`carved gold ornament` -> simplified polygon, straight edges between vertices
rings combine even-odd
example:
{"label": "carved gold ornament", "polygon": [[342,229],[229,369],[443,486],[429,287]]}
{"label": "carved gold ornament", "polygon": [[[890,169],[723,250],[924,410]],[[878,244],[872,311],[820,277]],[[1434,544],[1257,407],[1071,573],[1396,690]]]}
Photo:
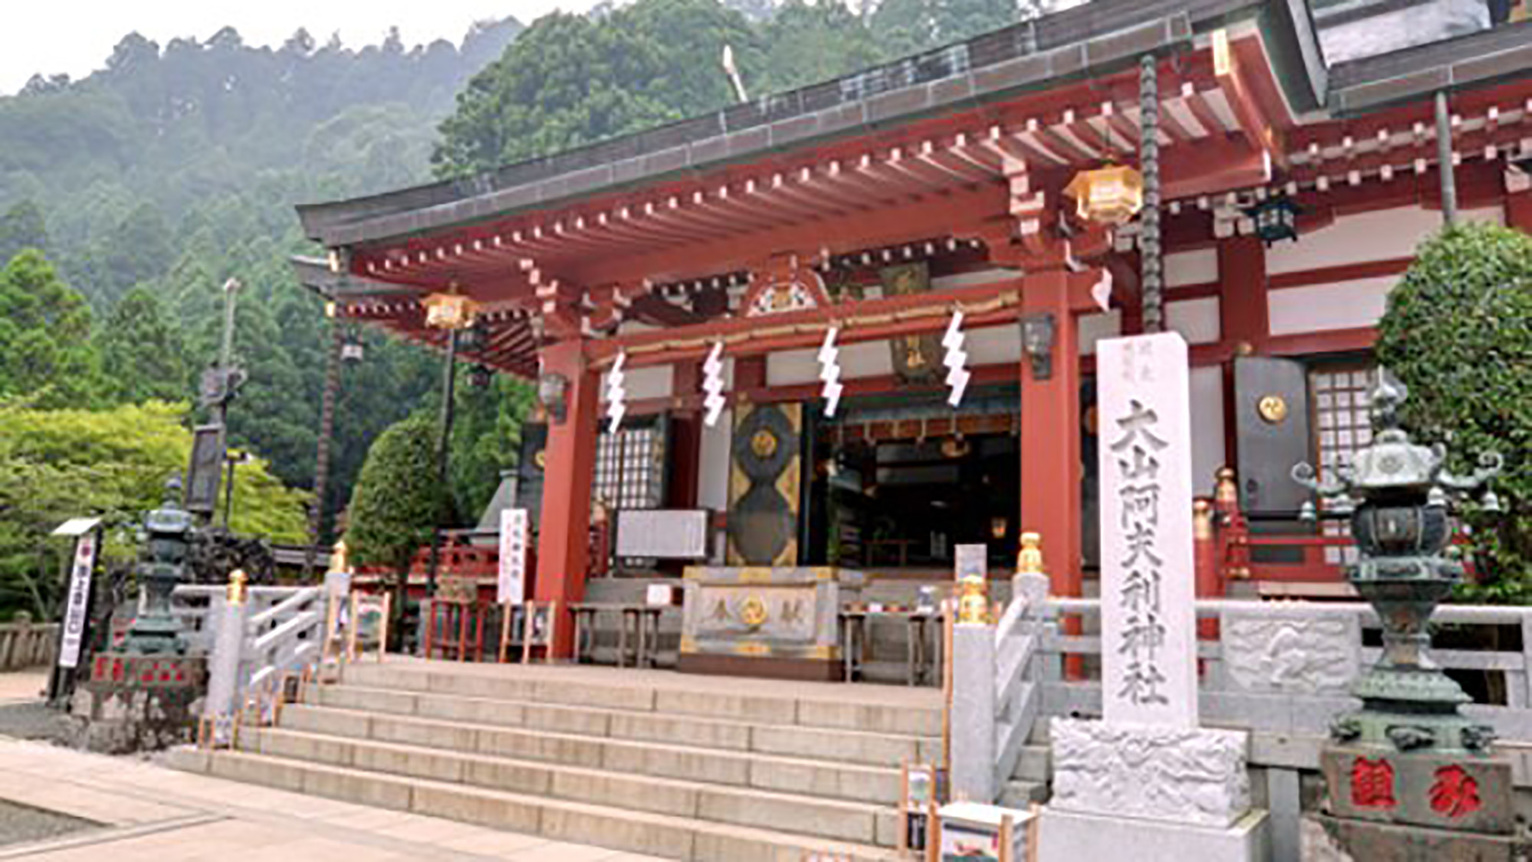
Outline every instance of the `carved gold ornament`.
{"label": "carved gold ornament", "polygon": [[750,628],[757,628],[766,622],[768,615],[766,603],[758,595],[751,595],[742,603],[739,613],[740,621]]}
{"label": "carved gold ornament", "polygon": [[1262,419],[1270,424],[1280,424],[1287,417],[1289,410],[1286,400],[1281,395],[1271,394],[1262,397],[1257,404],[1257,410]]}
{"label": "carved gold ornament", "polygon": [[540,449],[533,456],[534,463],[539,470],[546,469],[546,449]]}
{"label": "carved gold ornament", "polygon": [[768,429],[763,428],[755,432],[751,439],[751,449],[756,456],[762,459],[770,458],[776,453],[779,443],[776,435]]}

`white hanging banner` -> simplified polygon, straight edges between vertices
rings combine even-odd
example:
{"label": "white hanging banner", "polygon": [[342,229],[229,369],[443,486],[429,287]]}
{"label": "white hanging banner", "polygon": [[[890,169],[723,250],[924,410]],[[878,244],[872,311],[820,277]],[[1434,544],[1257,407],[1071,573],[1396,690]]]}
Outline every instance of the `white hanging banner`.
{"label": "white hanging banner", "polygon": [[824,415],[829,418],[834,416],[844,387],[839,381],[841,370],[838,364],[838,349],[835,343],[839,328],[830,327],[818,354],[818,360],[821,366],[820,378],[823,382],[821,397],[825,399]]}
{"label": "white hanging banner", "polygon": [[949,370],[945,381],[950,390],[948,404],[954,408],[959,407],[971,376],[970,372],[966,369],[967,355],[963,349],[965,337],[962,331],[963,313],[955,310],[942,340],[942,344],[945,349],[943,363]]}
{"label": "white hanging banner", "polygon": [[619,429],[626,410],[625,400],[626,392],[623,385],[625,381],[624,367],[626,356],[625,351],[618,353],[606,378],[608,433],[616,433]]}
{"label": "white hanging banner", "polygon": [[73,668],[77,667],[86,624],[94,564],[97,552],[97,535],[93,532],[86,532],[77,538],[71,570],[71,575],[57,665],[63,668]]}
{"label": "white hanging banner", "polygon": [[703,403],[706,410],[704,420],[707,427],[715,427],[726,403],[722,394],[724,387],[723,373],[724,367],[722,359],[723,342],[719,341],[714,344],[703,365],[704,377],[702,385],[705,395]]}
{"label": "white hanging banner", "polygon": [[524,602],[527,558],[529,535],[529,510],[522,508],[501,509],[497,589],[497,602],[504,604],[520,604]]}

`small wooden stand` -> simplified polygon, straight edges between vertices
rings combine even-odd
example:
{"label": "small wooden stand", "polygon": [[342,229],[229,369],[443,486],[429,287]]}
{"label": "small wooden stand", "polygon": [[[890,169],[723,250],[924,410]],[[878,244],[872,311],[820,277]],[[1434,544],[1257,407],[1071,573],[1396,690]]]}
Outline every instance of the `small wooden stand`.
{"label": "small wooden stand", "polygon": [[378,661],[383,661],[387,646],[392,594],[383,593],[380,598],[352,591],[350,597],[349,617],[347,621],[346,642],[346,654],[348,661],[355,661],[366,652],[368,645],[362,642],[359,637],[363,624],[364,615],[378,615],[376,647]]}
{"label": "small wooden stand", "polygon": [[548,649],[554,644],[560,615],[558,601],[543,603],[529,601],[519,605],[503,603],[497,658],[501,664],[513,661],[511,653],[514,644],[516,610],[520,608],[522,613],[520,625],[521,663],[528,664],[532,662],[534,648],[541,647]]}

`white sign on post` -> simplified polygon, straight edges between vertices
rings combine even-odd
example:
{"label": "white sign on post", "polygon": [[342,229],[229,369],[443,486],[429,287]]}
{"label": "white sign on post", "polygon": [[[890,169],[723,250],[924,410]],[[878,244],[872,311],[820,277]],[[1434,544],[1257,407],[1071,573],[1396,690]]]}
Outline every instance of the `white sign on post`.
{"label": "white sign on post", "polygon": [[1097,344],[1097,369],[1101,519],[1101,603],[1104,719],[1109,721],[1193,729],[1198,723],[1188,351],[1184,340],[1174,332],[1104,340]]}
{"label": "white sign on post", "polygon": [[83,533],[76,541],[58,660],[58,665],[63,668],[77,668],[86,623],[93,569],[97,550],[96,535],[92,533]]}
{"label": "white sign on post", "polygon": [[501,511],[497,590],[497,603],[522,604],[525,600],[525,582],[528,546],[529,518],[528,510],[520,508],[508,508]]}

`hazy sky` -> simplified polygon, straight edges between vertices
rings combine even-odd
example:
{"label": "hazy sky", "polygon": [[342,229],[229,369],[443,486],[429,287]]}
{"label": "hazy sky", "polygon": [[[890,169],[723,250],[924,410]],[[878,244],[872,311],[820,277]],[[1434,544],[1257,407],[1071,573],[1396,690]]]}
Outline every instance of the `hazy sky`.
{"label": "hazy sky", "polygon": [[279,45],[301,25],[321,44],[338,30],[344,43],[353,47],[381,41],[390,25],[397,25],[407,46],[443,37],[457,44],[474,21],[514,15],[526,23],[555,8],[582,10],[594,4],[589,0],[416,0],[412,2],[365,0],[63,0],[34,0],[7,4],[4,26],[0,26],[0,94],[13,94],[35,73],[67,73],[76,80],[103,66],[112,49],[124,35],[135,30],[163,46],[175,37],[194,37],[203,41],[223,26],[232,24],[250,45]]}

